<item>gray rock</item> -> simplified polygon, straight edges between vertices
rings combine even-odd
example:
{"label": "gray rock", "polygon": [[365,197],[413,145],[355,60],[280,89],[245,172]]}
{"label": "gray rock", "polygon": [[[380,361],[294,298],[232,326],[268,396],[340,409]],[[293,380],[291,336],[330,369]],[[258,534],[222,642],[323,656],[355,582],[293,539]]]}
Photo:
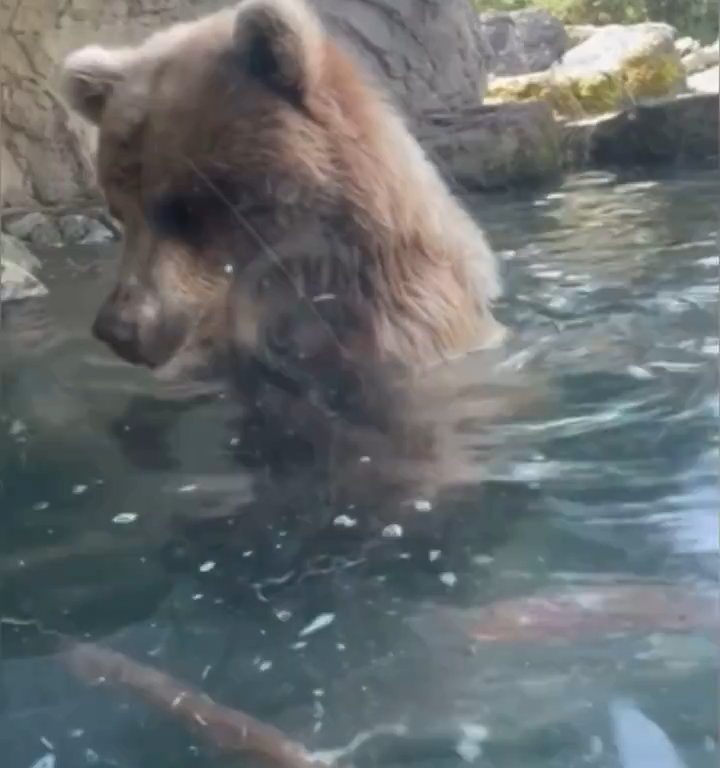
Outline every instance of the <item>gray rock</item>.
{"label": "gray rock", "polygon": [[107,242],[113,239],[113,233],[98,220],[81,214],[68,214],[57,220],[64,244],[98,244]]}
{"label": "gray rock", "polygon": [[720,66],[717,65],[706,70],[691,75],[688,79],[688,86],[693,92],[717,94],[720,92]]}
{"label": "gray rock", "polygon": [[491,12],[480,15],[482,28],[493,55],[490,64],[491,73],[501,75],[510,75],[541,71],[547,69],[560,59],[571,45],[563,24],[545,10],[523,10],[512,12]]}
{"label": "gray rock", "polygon": [[2,247],[2,256],[4,260],[12,261],[20,266],[24,269],[33,273],[40,269],[41,263],[38,257],[21,241],[17,238],[9,234],[0,234],[0,243]]}
{"label": "gray rock", "polygon": [[561,161],[559,128],[548,105],[543,102],[525,102],[527,103],[486,106],[454,113],[428,115],[426,124],[420,135],[427,152],[450,182],[469,189],[493,190],[546,183],[561,173]]}
{"label": "gray rock", "polygon": [[679,55],[683,57],[696,51],[701,48],[700,42],[689,36],[686,36],[675,40],[675,48]]}
{"label": "gray rock", "polygon": [[6,224],[5,229],[11,235],[21,240],[43,247],[60,245],[62,241],[62,236],[58,227],[52,218],[41,212],[35,211],[24,215],[17,219]]}
{"label": "gray rock", "polygon": [[526,101],[540,98],[549,102],[557,114],[570,119],[577,119],[591,115],[619,111],[630,105],[676,94],[686,89],[686,75],[673,44],[674,29],[664,24],[641,24],[627,27],[615,25],[600,28],[587,41],[568,51],[561,61],[548,70],[518,75],[492,77],[485,100],[489,103]]}
{"label": "gray rock", "polygon": [[331,0],[314,0],[329,27],[359,56],[376,80],[387,87],[400,107],[412,118],[417,118],[424,110],[480,104],[485,88],[487,51],[483,49],[483,38],[480,32],[478,19],[468,0]]}
{"label": "gray rock", "polygon": [[18,239],[6,234],[0,234],[0,302],[15,301],[28,298],[44,296],[48,292],[46,287],[33,275],[40,267],[40,263],[36,256]]}
{"label": "gray rock", "polygon": [[677,97],[659,100],[613,115],[569,123],[563,126],[563,156],[566,167],[650,165],[660,163],[678,163],[692,161],[709,161],[719,155],[718,110],[718,94],[684,94]]}
{"label": "gray rock", "polygon": [[104,244],[116,239],[116,235],[100,222],[98,221],[93,221],[88,234],[82,239],[81,244],[86,245]]}
{"label": "gray rock", "polygon": [[79,214],[69,214],[59,218],[57,223],[61,233],[64,244],[75,244],[81,242],[88,233],[90,229],[90,218]]}
{"label": "gray rock", "polygon": [[688,75],[703,71],[720,63],[720,44],[716,41],[714,44],[698,48],[682,57],[682,62]]}
{"label": "gray rock", "polygon": [[[585,42],[568,51],[561,62],[553,71],[553,77],[576,82],[579,86],[576,90],[583,95],[582,105],[588,114],[607,112],[633,104],[676,95],[686,89],[686,77],[680,58],[674,46],[676,31],[671,25],[650,22],[631,26],[609,25],[602,27]],[[587,88],[593,81],[602,82],[603,75],[606,83],[613,82],[614,87],[602,94],[602,89]]]}
{"label": "gray rock", "polygon": [[576,46],[584,42],[595,34],[599,28],[599,26],[590,24],[579,24],[575,25],[566,25],[565,30],[568,37],[569,43],[568,49]]}
{"label": "gray rock", "polygon": [[562,65],[564,70],[612,71],[618,69],[622,63],[632,56],[646,54],[667,54],[677,56],[674,45],[675,29],[668,24],[648,22],[629,26],[617,25],[600,26],[595,33],[584,42],[572,48],[564,55]]}

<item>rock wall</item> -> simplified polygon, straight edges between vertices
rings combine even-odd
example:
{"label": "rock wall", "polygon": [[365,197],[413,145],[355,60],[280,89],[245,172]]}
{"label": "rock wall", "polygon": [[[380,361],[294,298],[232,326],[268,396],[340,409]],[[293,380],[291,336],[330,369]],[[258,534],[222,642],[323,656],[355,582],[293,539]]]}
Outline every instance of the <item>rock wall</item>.
{"label": "rock wall", "polygon": [[[0,0],[0,81],[3,86],[3,103],[0,184],[8,207],[33,204],[52,205],[82,201],[94,196],[92,161],[92,132],[79,120],[70,115],[57,91],[57,66],[67,52],[90,41],[115,45],[131,42],[172,21],[196,16],[227,4],[226,0]],[[376,78],[384,82],[411,119],[430,109],[480,104],[485,86],[486,56],[477,20],[468,0],[313,0],[330,24],[365,61]]]}
{"label": "rock wall", "polygon": [[528,9],[512,12],[489,12],[481,14],[479,18],[483,35],[490,49],[489,68],[494,75],[513,75],[546,70],[559,60],[570,47],[570,40],[563,24],[548,12],[540,9]]}

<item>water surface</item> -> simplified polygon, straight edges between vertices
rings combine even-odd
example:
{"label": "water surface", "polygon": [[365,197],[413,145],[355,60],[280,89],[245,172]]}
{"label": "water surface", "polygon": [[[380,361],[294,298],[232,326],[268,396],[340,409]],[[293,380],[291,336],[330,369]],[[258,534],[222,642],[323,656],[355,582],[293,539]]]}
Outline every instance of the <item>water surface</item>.
{"label": "water surface", "polygon": [[[717,627],[695,614],[671,628],[666,613],[687,594],[715,594],[718,562],[718,176],[716,172],[622,180],[603,173],[572,177],[560,188],[535,196],[468,200],[502,258],[508,297],[499,310],[517,334],[507,361],[519,377],[543,375],[553,396],[521,420],[500,422],[478,434],[477,481],[431,513],[440,520],[435,541],[420,547],[394,539],[381,556],[347,556],[331,538],[306,543],[298,529],[279,523],[260,541],[234,538],[232,516],[253,494],[251,479],[237,466],[232,403],[214,396],[188,407],[138,371],[121,364],[88,337],[92,314],[112,276],[113,248],[45,253],[48,299],[6,309],[2,347],[0,430],[0,751],[4,768],[85,766],[133,768],[211,768],[249,763],[220,757],[176,724],[120,693],[86,687],[66,674],[52,650],[52,632],[89,636],[191,682],[218,699],[274,723],[315,751],[341,749],[362,734],[369,738],[347,758],[357,766],[451,768],[472,764],[491,767],[706,768],[717,765]],[[623,622],[607,612],[587,631],[587,609],[615,595],[626,607]],[[531,628],[534,595],[545,595],[562,607]],[[487,608],[502,600],[510,623],[488,622]],[[667,597],[656,606],[647,595]]]}

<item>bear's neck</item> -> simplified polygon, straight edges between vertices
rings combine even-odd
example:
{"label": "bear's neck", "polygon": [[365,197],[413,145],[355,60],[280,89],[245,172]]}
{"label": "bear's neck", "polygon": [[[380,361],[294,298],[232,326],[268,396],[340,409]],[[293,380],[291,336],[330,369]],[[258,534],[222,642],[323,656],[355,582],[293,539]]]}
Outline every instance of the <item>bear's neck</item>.
{"label": "bear's neck", "polygon": [[491,343],[499,327],[492,317],[479,278],[471,272],[468,253],[449,249],[445,242],[435,243],[420,226],[401,232],[384,221],[369,221],[347,209],[326,214],[294,212],[293,221],[273,247],[277,260],[268,262],[271,290],[264,290],[264,311],[270,324],[296,302],[312,305],[314,310],[332,330],[332,337],[340,340],[357,355],[380,361],[393,360],[413,369],[424,368]]}

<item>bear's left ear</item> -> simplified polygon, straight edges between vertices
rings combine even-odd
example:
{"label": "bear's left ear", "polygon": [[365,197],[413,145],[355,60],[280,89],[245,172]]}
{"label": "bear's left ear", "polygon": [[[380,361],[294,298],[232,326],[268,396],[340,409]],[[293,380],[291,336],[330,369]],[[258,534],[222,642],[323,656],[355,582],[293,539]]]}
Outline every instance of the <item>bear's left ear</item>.
{"label": "bear's left ear", "polygon": [[72,108],[96,125],[100,122],[107,102],[113,91],[124,76],[130,53],[129,49],[107,49],[100,46],[92,45],[74,51],[65,59],[62,70],[63,91]]}
{"label": "bear's left ear", "polygon": [[325,34],[321,21],[304,0],[244,0],[239,6],[235,22],[234,35],[234,46],[243,67],[248,74],[295,103],[304,103],[321,77],[325,47]]}

